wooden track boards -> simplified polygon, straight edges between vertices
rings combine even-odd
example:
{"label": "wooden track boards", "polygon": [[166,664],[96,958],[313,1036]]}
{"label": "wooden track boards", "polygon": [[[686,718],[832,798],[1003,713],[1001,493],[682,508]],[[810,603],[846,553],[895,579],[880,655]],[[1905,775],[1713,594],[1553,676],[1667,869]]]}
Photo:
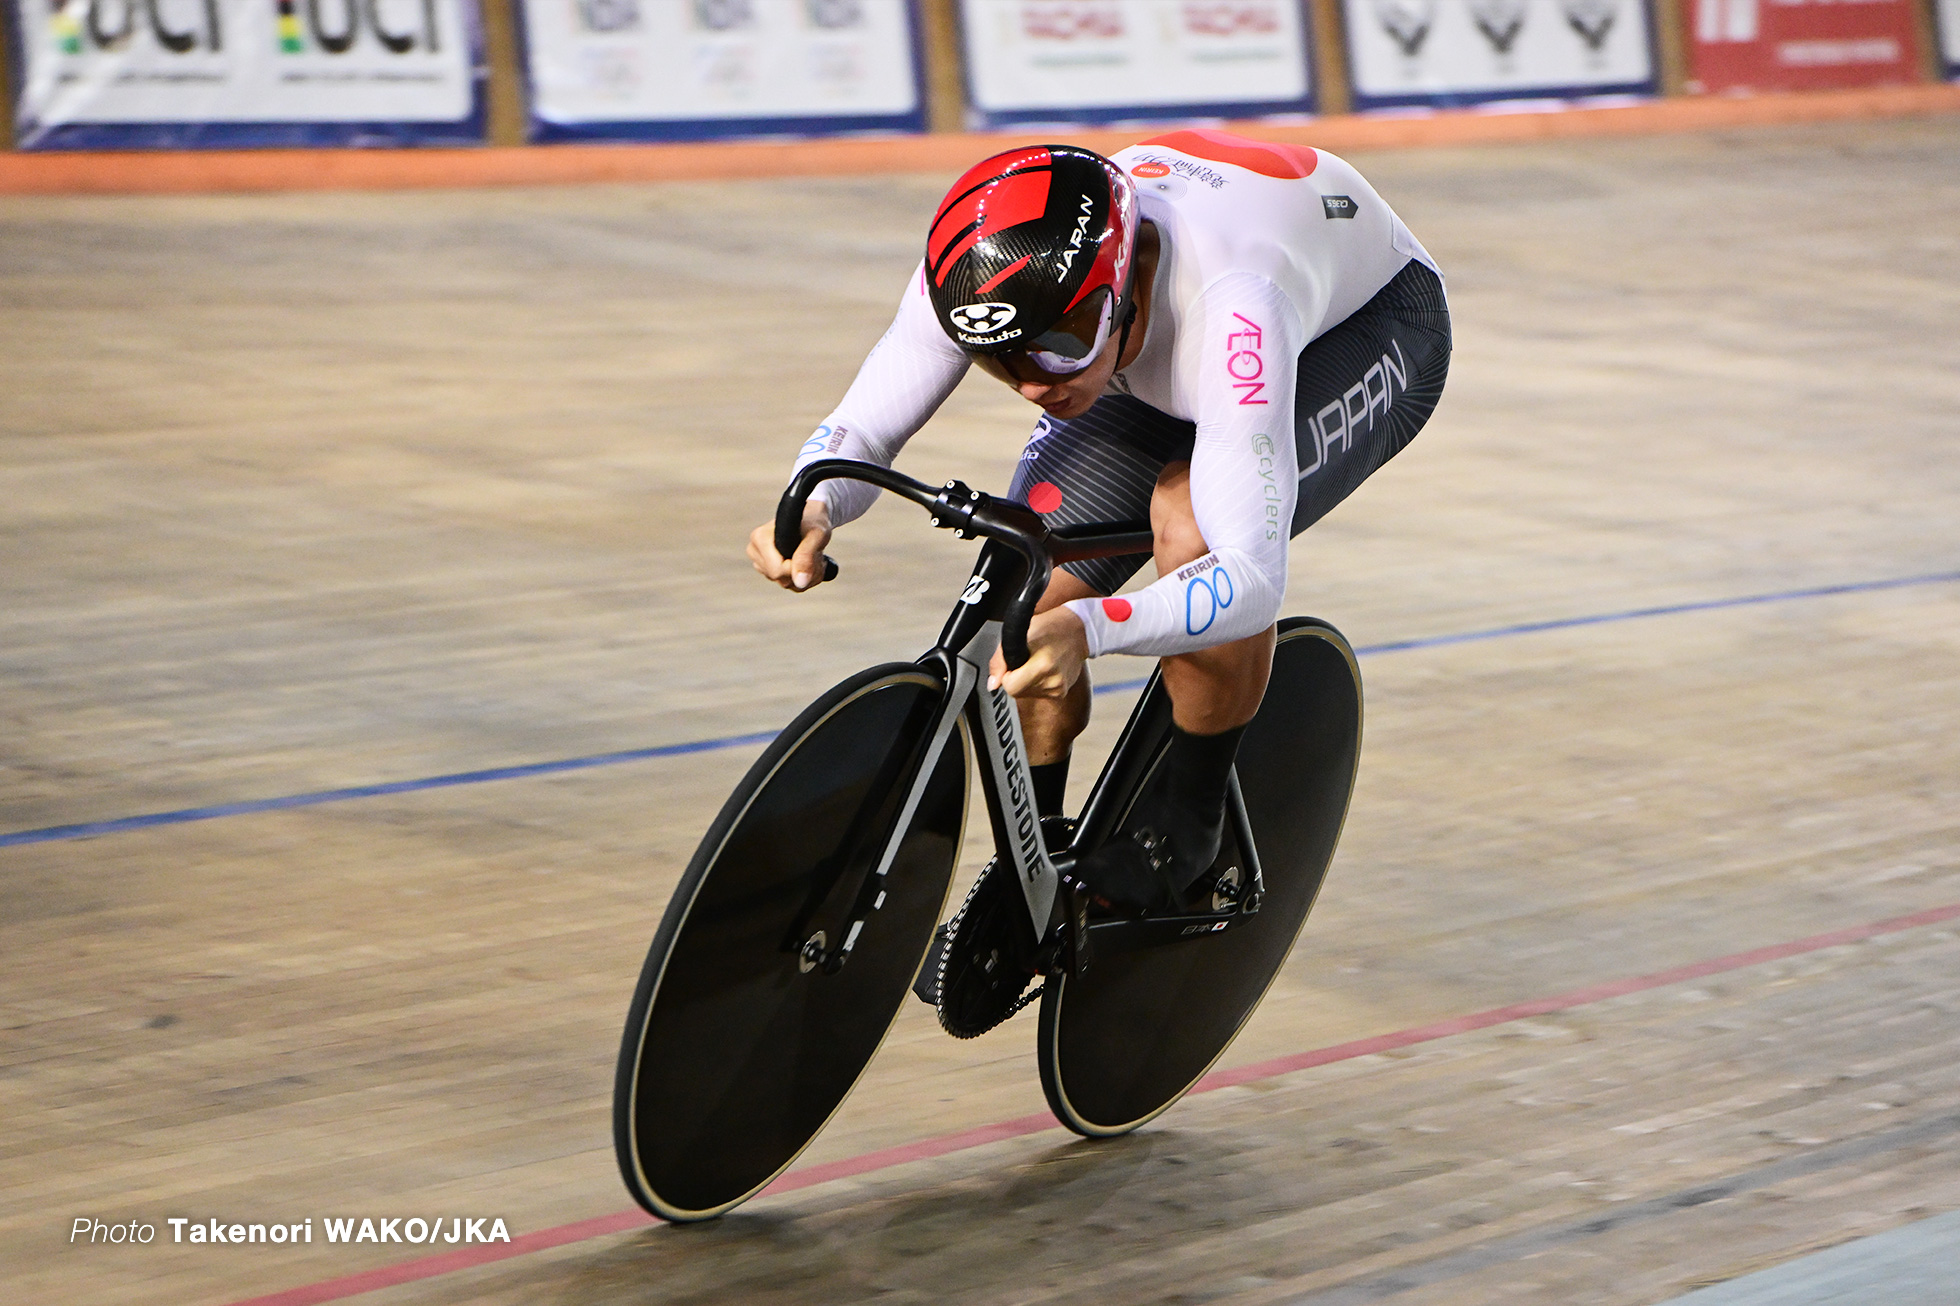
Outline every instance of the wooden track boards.
{"label": "wooden track boards", "polygon": [[[792,600],[747,578],[739,539],[770,507],[790,453],[882,330],[943,177],[496,193],[0,202],[1,832],[768,730],[849,670],[929,643],[968,555],[888,504],[838,542],[845,584]],[[369,1301],[1348,1301],[1645,1303],[1960,1203],[1955,929],[1936,925],[1194,1098],[1130,1141],[1098,1146],[1044,1133],[761,1200],[712,1228],[619,1234],[379,1293]],[[501,1216],[520,1235],[623,1209],[605,1125],[612,1058],[633,975],[673,877],[751,748],[0,849],[0,1252],[20,1301],[226,1302],[415,1258],[423,1247],[85,1247],[66,1244],[72,1219]],[[1450,274],[1459,353],[1432,429],[1295,548],[1291,600],[1367,646],[1591,614],[1951,571],[1956,564],[1954,179],[1960,128],[1953,120],[1361,158]],[[1368,740],[1346,840],[1300,951],[1226,1064],[1246,1063],[1960,900],[1960,587],[1948,582],[1655,617],[1366,657]],[[915,1005],[809,1161],[835,1160],[1041,1110],[1028,1018],[961,1045]],[[1000,486],[1033,410],[979,379],[966,384],[901,465]],[[1128,698],[1105,696],[1084,760],[1108,745]]]}

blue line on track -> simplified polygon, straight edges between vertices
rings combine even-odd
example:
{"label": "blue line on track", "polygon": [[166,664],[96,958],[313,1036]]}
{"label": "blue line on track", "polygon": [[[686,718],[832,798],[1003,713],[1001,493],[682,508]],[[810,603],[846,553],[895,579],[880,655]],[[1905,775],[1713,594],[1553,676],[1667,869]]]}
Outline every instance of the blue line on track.
{"label": "blue line on track", "polygon": [[161,826],[501,780],[540,776],[631,762],[766,743],[779,732],[765,731],[714,739],[545,762],[463,772],[411,780],[343,788],[170,811],[95,822],[49,827],[0,835],[0,847],[75,839]]}
{"label": "blue line on track", "polygon": [[[533,777],[626,763],[762,744],[774,738],[777,731],[764,731],[677,744],[605,753],[576,758],[463,772],[411,780],[335,789],[0,834],[0,848],[86,838],[141,829],[502,780]],[[1525,623],[1454,634],[1381,643],[1356,648],[1358,657],[1418,650],[1625,621],[1960,581],[1960,570],[1896,578],[1774,592]],[[1095,694],[1114,694],[1142,689],[1145,678],[1096,685]]]}
{"label": "blue line on track", "polygon": [[1358,656],[1423,649],[1550,631],[1655,617],[1732,608],[1960,581],[1960,570],[1881,580],[1860,582],[1635,609],[1593,615],[1513,625],[1457,634],[1390,642],[1355,649]]}

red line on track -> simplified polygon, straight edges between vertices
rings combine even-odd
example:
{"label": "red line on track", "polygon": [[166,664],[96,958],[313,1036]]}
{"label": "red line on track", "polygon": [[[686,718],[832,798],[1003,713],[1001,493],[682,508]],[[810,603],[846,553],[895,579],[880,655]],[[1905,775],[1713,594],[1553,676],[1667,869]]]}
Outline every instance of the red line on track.
{"label": "red line on track", "polygon": [[[1392,1050],[1691,980],[1960,918],[1960,902],[1901,916],[1596,985],[1565,993],[1221,1071],[1206,1076],[1190,1091],[1203,1093]],[[313,1306],[658,1223],[652,1217],[635,1208],[514,1237],[509,1243],[474,1246],[234,1302],[228,1306]],[[1053,1116],[1043,1112],[792,1171],[769,1186],[762,1195],[787,1192],[1061,1127]]]}

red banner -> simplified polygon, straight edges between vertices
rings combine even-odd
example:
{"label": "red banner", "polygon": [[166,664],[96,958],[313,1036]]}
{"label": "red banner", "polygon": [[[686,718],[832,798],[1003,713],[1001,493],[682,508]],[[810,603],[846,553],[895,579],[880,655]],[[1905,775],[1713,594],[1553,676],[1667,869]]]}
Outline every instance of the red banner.
{"label": "red banner", "polygon": [[1922,79],[1916,15],[1910,0],[1687,0],[1691,91],[1786,90],[1858,87],[1915,82]]}

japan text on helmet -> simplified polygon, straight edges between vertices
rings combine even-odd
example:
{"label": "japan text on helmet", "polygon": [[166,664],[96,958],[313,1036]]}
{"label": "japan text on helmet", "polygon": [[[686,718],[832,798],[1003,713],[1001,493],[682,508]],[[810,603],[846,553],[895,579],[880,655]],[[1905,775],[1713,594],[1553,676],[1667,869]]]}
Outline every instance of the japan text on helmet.
{"label": "japan text on helmet", "polygon": [[1027,354],[1043,372],[1062,374],[1080,370],[1093,362],[1111,331],[1127,322],[1138,219],[1134,188],[1117,164],[1091,151],[1063,144],[1019,148],[982,161],[960,178],[946,195],[929,229],[925,262],[928,293],[943,329],[963,349],[975,355]]}

